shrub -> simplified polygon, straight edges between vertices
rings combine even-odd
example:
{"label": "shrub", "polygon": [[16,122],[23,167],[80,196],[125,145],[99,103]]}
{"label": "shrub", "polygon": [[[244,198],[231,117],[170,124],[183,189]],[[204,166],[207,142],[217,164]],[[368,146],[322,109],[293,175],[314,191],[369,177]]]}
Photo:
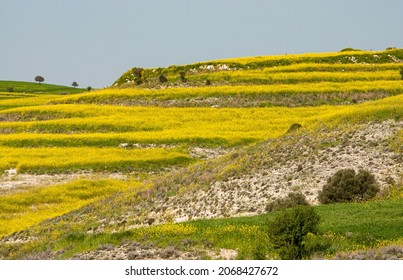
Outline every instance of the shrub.
{"label": "shrub", "polygon": [[281,259],[301,259],[305,258],[309,255],[305,249],[304,238],[310,233],[316,234],[320,218],[312,206],[298,206],[293,208],[284,210],[277,215],[274,220],[268,222],[268,236],[275,249],[279,249],[279,255]]}
{"label": "shrub", "polygon": [[179,73],[181,82],[187,82],[186,75],[187,74],[183,71],[182,71],[180,72]]}
{"label": "shrub", "polygon": [[159,74],[159,79],[160,83],[164,83],[168,81],[169,80],[165,77],[167,76],[164,76],[162,73],[160,76]]}
{"label": "shrub", "polygon": [[401,78],[403,81],[403,68],[401,68],[399,72],[400,72]]}
{"label": "shrub", "polygon": [[308,205],[308,203],[304,195],[300,193],[295,192],[291,192],[286,196],[288,197],[281,198],[267,204],[266,206],[266,210],[267,212],[276,211],[284,209],[293,207],[299,205]]}
{"label": "shrub", "polygon": [[7,87],[7,91],[10,92],[14,92],[14,88],[12,87]]}
{"label": "shrub", "polygon": [[302,125],[298,123],[295,123],[291,125],[287,132],[288,133],[290,133],[298,130],[303,127],[302,126]]}
{"label": "shrub", "polygon": [[131,69],[133,77],[134,77],[134,80],[138,85],[142,83],[142,77],[144,69],[143,68],[135,67]]}
{"label": "shrub", "polygon": [[87,91],[91,91],[92,89],[91,85],[90,87],[89,85],[87,88]]}
{"label": "shrub", "polygon": [[328,178],[327,183],[323,187],[322,191],[319,192],[319,201],[324,204],[341,202],[358,201],[364,201],[374,197],[379,190],[379,186],[375,179],[374,175],[367,171],[363,170],[359,170],[357,174],[354,169],[343,169],[336,172],[332,177]]}
{"label": "shrub", "polygon": [[340,52],[344,52],[357,51],[362,51],[358,49],[356,49],[349,47],[350,48],[345,48],[340,51]]}
{"label": "shrub", "polygon": [[39,83],[40,85],[40,83],[45,81],[45,79],[41,76],[36,76],[35,79],[35,81]]}

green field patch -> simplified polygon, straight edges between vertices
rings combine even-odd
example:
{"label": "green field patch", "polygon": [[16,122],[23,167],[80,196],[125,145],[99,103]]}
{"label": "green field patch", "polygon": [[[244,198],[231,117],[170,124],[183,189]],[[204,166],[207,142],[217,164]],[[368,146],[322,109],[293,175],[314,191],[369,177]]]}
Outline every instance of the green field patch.
{"label": "green field patch", "polygon": [[74,93],[80,93],[86,90],[81,88],[76,88],[58,85],[43,83],[26,82],[14,81],[0,81],[0,92],[4,92],[8,91],[8,88],[12,88],[13,92],[20,93],[32,93],[41,94]]}
{"label": "green field patch", "polygon": [[[199,247],[211,250],[222,248],[237,250],[239,259],[253,259],[263,252],[269,258],[278,258],[267,235],[267,227],[268,221],[273,219],[279,212],[271,213],[250,217],[198,220],[176,224],[170,223],[115,233],[89,234],[81,234],[79,238],[73,238],[73,233],[67,233],[57,241],[55,249],[65,249],[68,245],[71,249],[64,252],[63,257],[68,258],[77,253],[96,249],[103,244],[109,244],[118,245],[129,240],[140,242],[148,242],[160,247],[175,246],[184,250],[191,246]],[[320,216],[320,232],[316,235],[309,235],[309,248],[317,255],[324,257],[330,257],[339,252],[345,251],[362,250],[400,241],[403,235],[402,229],[403,219],[403,199],[351,204],[350,203],[318,206],[314,208]]]}

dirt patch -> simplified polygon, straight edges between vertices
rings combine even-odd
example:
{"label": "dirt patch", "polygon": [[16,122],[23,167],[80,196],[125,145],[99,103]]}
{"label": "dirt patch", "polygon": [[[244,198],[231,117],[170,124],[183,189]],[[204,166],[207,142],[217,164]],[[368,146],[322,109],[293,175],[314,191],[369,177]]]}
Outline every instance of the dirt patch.
{"label": "dirt patch", "polygon": [[390,245],[392,246],[387,246],[375,249],[371,249],[366,251],[358,251],[346,253],[340,253],[335,256],[335,259],[342,260],[403,260],[403,245]]}
{"label": "dirt patch", "polygon": [[237,253],[235,250],[223,249],[216,251],[200,248],[186,248],[186,251],[180,248],[172,246],[169,246],[165,248],[161,248],[152,244],[153,243],[145,244],[134,242],[127,242],[119,246],[114,246],[109,244],[101,245],[98,249],[88,252],[74,255],[72,259],[87,260],[165,260],[174,260],[178,259],[185,260],[196,260],[209,258],[212,259],[224,259],[226,260],[235,259]]}
{"label": "dirt patch", "polygon": [[214,148],[193,147],[192,147],[190,148],[189,149],[189,153],[191,157],[207,160],[214,159],[229,153],[232,149]]}
{"label": "dirt patch", "polygon": [[81,173],[65,174],[55,174],[51,175],[45,174],[18,174],[10,176],[8,175],[4,175],[0,177],[0,195],[10,194],[16,191],[22,191],[31,187],[39,186],[44,187],[56,184],[67,183],[79,179],[103,179],[108,178],[112,179],[123,180],[127,178],[127,176],[121,173],[113,173],[109,174],[105,173],[99,173],[79,172]]}

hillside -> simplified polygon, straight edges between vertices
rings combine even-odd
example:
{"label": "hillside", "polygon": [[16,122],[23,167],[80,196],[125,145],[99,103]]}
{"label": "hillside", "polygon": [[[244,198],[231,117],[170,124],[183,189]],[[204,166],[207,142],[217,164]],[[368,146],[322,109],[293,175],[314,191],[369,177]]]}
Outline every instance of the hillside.
{"label": "hillside", "polygon": [[43,83],[24,82],[18,81],[10,81],[0,80],[0,110],[12,108],[17,107],[21,107],[35,105],[40,105],[45,104],[51,100],[54,100],[60,97],[68,94],[81,93],[86,90],[81,88],[76,88],[58,85]]}
{"label": "hillside", "polygon": [[[269,212],[268,204],[295,192],[300,192],[321,216],[320,233],[311,236],[312,256],[320,258],[349,258],[352,251],[360,250],[360,257],[367,253],[368,258],[402,258],[403,148],[403,49],[392,49],[384,51],[355,51],[331,53],[256,57],[220,60],[165,68],[148,69],[134,68],[123,74],[110,88],[89,92],[71,92],[63,96],[56,89],[41,93],[27,85],[26,95],[16,91],[3,94],[8,97],[0,100],[0,168],[4,173],[0,180],[0,259],[47,258],[110,259],[145,259],[256,258],[258,244],[263,244],[265,258],[279,258],[267,237],[264,221],[274,219],[278,212]],[[373,173],[382,190],[370,203],[319,205],[318,192],[334,172],[344,168],[364,169]]]}

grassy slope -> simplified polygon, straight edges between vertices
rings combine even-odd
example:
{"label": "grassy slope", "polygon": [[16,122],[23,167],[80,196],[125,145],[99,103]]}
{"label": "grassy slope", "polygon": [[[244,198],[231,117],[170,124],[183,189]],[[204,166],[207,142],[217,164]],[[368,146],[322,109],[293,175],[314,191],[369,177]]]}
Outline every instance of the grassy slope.
{"label": "grassy slope", "polygon": [[[390,63],[403,59],[403,49],[393,49],[395,50],[377,51],[343,52],[327,53],[305,54],[252,57],[218,60],[179,66],[171,66],[167,68],[147,69],[143,74],[143,78],[150,79],[157,77],[161,74],[168,75],[178,75],[181,71],[186,73],[197,71],[210,71],[212,65],[215,70],[225,64],[229,69],[242,70],[248,70],[263,69],[269,67],[280,67],[298,64],[310,63],[319,64],[353,64],[357,63],[378,64]],[[117,79],[114,85],[119,86],[134,80],[131,69]]]}
{"label": "grassy slope", "polygon": [[85,89],[51,84],[41,83],[26,82],[14,81],[8,81],[0,80],[0,92],[8,92],[7,87],[12,87],[15,93],[25,93],[48,94],[72,93],[79,93],[85,91]]}
{"label": "grassy slope", "polygon": [[[13,108],[42,105],[46,104],[51,101],[54,101],[62,97],[66,94],[72,94],[81,93],[85,91],[84,89],[80,88],[75,88],[64,86],[42,83],[41,84],[29,82],[9,81],[4,81],[0,80],[0,111]],[[13,92],[9,92],[8,90],[9,86],[13,88]]]}

